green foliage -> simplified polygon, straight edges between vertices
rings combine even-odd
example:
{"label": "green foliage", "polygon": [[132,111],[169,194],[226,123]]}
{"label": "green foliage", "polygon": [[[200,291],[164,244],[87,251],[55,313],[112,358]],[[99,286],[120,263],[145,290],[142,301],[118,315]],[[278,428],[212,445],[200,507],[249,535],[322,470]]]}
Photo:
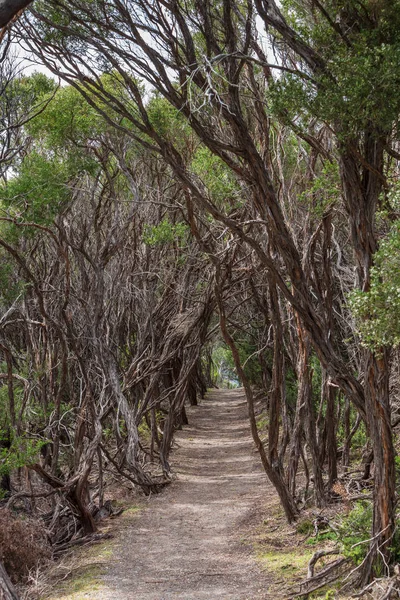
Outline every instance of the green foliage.
{"label": "green foliage", "polygon": [[400,221],[397,221],[386,239],[382,241],[379,249],[374,256],[374,265],[371,270],[371,281],[370,290],[366,292],[358,290],[352,292],[349,296],[349,304],[356,321],[358,331],[363,345],[373,349],[378,349],[383,346],[392,346],[397,347],[400,343]]}
{"label": "green foliage", "polygon": [[6,105],[8,111],[14,111],[20,118],[24,122],[34,115],[39,116],[46,103],[46,99],[50,97],[55,90],[57,86],[56,82],[42,73],[36,72],[28,76],[20,75],[11,80],[3,91],[0,102]]}
{"label": "green foliage", "polygon": [[261,384],[262,378],[261,365],[259,361],[258,354],[256,353],[257,349],[255,345],[251,340],[251,338],[242,338],[236,341],[236,343],[239,353],[240,360],[245,374],[250,383],[256,385]]}
{"label": "green foliage", "polygon": [[353,509],[346,515],[342,517],[338,525],[334,529],[328,529],[323,531],[316,536],[310,537],[306,543],[310,546],[314,546],[323,541],[333,541],[337,542],[341,553],[346,557],[352,560],[356,565],[360,564],[365,557],[369,548],[368,541],[371,537],[372,521],[372,503],[368,501],[360,501],[355,504]]}
{"label": "green foliage", "polygon": [[231,350],[224,344],[219,344],[212,349],[211,377],[212,381],[223,387],[237,387],[238,381]]}
{"label": "green foliage", "polygon": [[338,537],[337,533],[331,530],[325,530],[327,531],[317,532],[319,533],[315,536],[310,537],[306,542],[306,545],[311,546],[316,546],[322,542],[329,541],[337,541]]}
{"label": "green foliage", "polygon": [[[364,447],[367,442],[367,435],[365,423],[362,420],[357,429],[351,440],[351,447],[353,452],[359,450]],[[345,440],[345,427],[344,420],[340,419],[338,423],[337,434],[337,441],[338,445],[343,444]],[[355,424],[358,414],[356,410],[353,405],[350,405],[350,431]]]}
{"label": "green foliage", "polygon": [[[97,160],[93,154],[94,141],[101,133],[101,124],[105,123],[83,98],[79,92],[71,87],[60,88],[54,95],[55,83],[39,73],[16,80],[14,86],[27,105],[25,113],[33,112],[34,116],[25,126],[25,131],[30,140],[29,152],[21,160],[16,162],[7,182],[0,185],[0,204],[12,217],[48,226],[71,198],[72,185],[76,178],[84,173],[94,175],[98,167]],[[18,237],[22,230],[11,225],[1,231],[3,235]],[[33,228],[29,232],[24,228],[24,235],[33,235]]]}
{"label": "green foliage", "polygon": [[346,2],[326,1],[324,6],[333,22],[340,25],[347,38],[347,43],[317,10],[311,14],[307,8],[295,0],[285,0],[284,6],[288,19],[306,42],[311,45],[326,63],[326,69],[315,75],[315,80],[292,74],[283,74],[276,82],[271,94],[271,104],[281,117],[287,110],[290,117],[312,115],[337,126],[339,119],[341,124],[340,137],[348,138],[374,124],[377,130],[390,130],[393,124],[398,122],[400,110],[400,97],[397,92],[400,82],[400,1],[375,3],[367,8],[355,0]]}
{"label": "green foliage", "polygon": [[146,443],[150,441],[151,437],[151,432],[145,418],[143,418],[138,427],[138,432],[140,439]]}
{"label": "green foliage", "polygon": [[55,80],[40,72],[34,72],[28,76],[22,76],[16,79],[14,85],[15,92],[20,96],[22,92],[31,103],[34,100],[37,104],[42,101],[50,94],[56,90],[57,84]]}
{"label": "green foliage", "polygon": [[360,564],[365,557],[369,548],[369,543],[363,543],[370,539],[372,527],[372,504],[369,502],[360,502],[356,503],[354,507],[347,516],[343,518],[339,528],[340,540],[342,551],[345,556],[349,558],[356,564]]}
{"label": "green foliage", "polygon": [[[4,384],[4,381],[2,381],[0,386],[0,440],[4,438],[4,434],[1,430],[3,429],[7,430],[11,426],[9,411],[9,401],[8,386]],[[21,388],[14,384],[14,400],[16,411],[17,413],[20,408],[23,396],[23,391]],[[7,366],[5,362],[0,362],[0,369],[3,373],[7,372]]]}
{"label": "green foliage", "polygon": [[286,401],[289,408],[290,406],[293,411],[296,405],[297,400],[298,388],[298,381],[297,376],[291,365],[287,361],[285,371],[285,381]]}
{"label": "green foliage", "polygon": [[268,415],[264,415],[262,414],[257,416],[256,420],[257,428],[259,432],[264,433],[268,431],[269,421],[269,419]]}
{"label": "green foliage", "polygon": [[[19,170],[19,174],[10,180],[7,184],[0,187],[0,201],[3,207],[7,209],[13,217],[23,217],[23,220],[34,222],[38,224],[49,224],[67,201],[70,197],[70,190],[67,185],[70,173],[67,164],[55,157],[51,159],[36,152],[31,152],[24,160]],[[13,225],[11,229],[16,233],[17,229]],[[27,235],[27,230],[23,233]]]}
{"label": "green foliage", "polygon": [[338,165],[336,162],[326,162],[323,166],[320,173],[313,180],[308,190],[299,196],[299,200],[304,203],[315,216],[321,217],[326,213],[328,209],[336,203],[340,197],[340,181]]}
{"label": "green foliage", "polygon": [[[24,281],[19,278],[15,272],[15,267],[10,260],[10,257],[0,250],[0,282],[1,296],[6,305],[11,305],[16,299],[23,292],[26,287]],[[0,225],[0,232],[11,229],[8,225],[4,228],[4,224],[2,228]]]}
{"label": "green foliage", "polygon": [[201,145],[196,152],[191,165],[192,171],[201,178],[206,187],[211,198],[218,204],[223,204],[228,207],[235,208],[240,207],[242,203],[241,196],[241,190],[239,185],[232,172],[220,158],[211,153],[209,149]]}
{"label": "green foliage", "polygon": [[7,474],[14,470],[31,464],[37,461],[40,450],[47,443],[47,440],[30,439],[23,436],[14,436],[11,442],[10,448],[0,448],[0,476]]}
{"label": "green foliage", "polygon": [[308,535],[314,530],[314,526],[313,522],[309,519],[303,519],[297,523],[296,530],[297,534]]}
{"label": "green foliage", "polygon": [[[63,183],[64,178],[64,170],[58,158],[43,153],[36,144],[36,140],[31,134],[30,128],[33,123],[42,119],[47,110],[46,104],[56,89],[56,82],[41,73],[36,73],[32,75],[15,77],[6,88],[1,101],[6,104],[5,113],[15,113],[13,125],[25,123],[24,127],[20,126],[19,143],[23,144],[25,138],[29,135],[29,151],[22,159],[17,153],[14,157],[12,167],[8,174],[8,181],[0,183],[0,199],[1,207],[7,209],[13,216],[18,217],[23,214],[26,220],[35,220],[39,223],[48,223],[54,213],[53,207],[58,207],[64,200],[66,193]],[[13,228],[2,224],[2,235],[7,237]]]}
{"label": "green foliage", "polygon": [[181,150],[188,136],[192,136],[192,134],[186,120],[183,116],[181,112],[174,108],[167,100],[156,94],[151,99],[146,108],[149,119],[156,132],[161,136],[173,142]]}
{"label": "green foliage", "polygon": [[[105,132],[112,134],[113,130],[112,126],[108,121],[90,102],[94,103],[106,116],[129,129],[130,125],[116,116],[112,100],[107,104],[96,95],[95,88],[91,89],[90,80],[88,80],[88,87],[84,88],[85,98],[77,88],[70,86],[60,88],[46,107],[44,111],[28,124],[28,132],[37,140],[41,140],[47,149],[53,152],[56,150],[64,152],[64,158],[76,158],[82,160],[91,155],[96,148]],[[114,72],[102,74],[96,83],[103,90],[105,95],[111,93],[116,102],[122,102],[129,113],[135,116],[138,108],[133,104],[120,75]]]}
{"label": "green foliage", "polygon": [[174,224],[170,222],[168,218],[164,218],[159,224],[154,226],[146,225],[144,227],[142,238],[145,244],[151,247],[168,244],[176,243],[180,246],[184,243],[187,238],[189,229],[187,225],[181,222]]}
{"label": "green foliage", "polygon": [[[361,423],[358,428],[356,432],[351,439],[351,462],[356,461],[362,458],[362,452],[368,440],[367,435],[365,423]],[[343,423],[339,423],[337,435],[337,442],[339,446],[344,442],[344,432]],[[350,431],[354,423],[353,419],[351,422]]]}
{"label": "green foliage", "polygon": [[28,133],[38,140],[42,139],[47,149],[58,150],[73,147],[75,152],[80,152],[79,145],[86,144],[88,140],[100,134],[103,121],[96,110],[89,105],[75,88],[68,86],[59,89],[44,111],[28,124]]}

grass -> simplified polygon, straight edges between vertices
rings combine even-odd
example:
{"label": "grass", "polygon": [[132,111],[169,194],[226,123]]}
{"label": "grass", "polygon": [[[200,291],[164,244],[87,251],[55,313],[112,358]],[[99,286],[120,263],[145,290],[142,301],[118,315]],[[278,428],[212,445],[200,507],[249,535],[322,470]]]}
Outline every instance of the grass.
{"label": "grass", "polygon": [[262,568],[271,575],[271,580],[270,594],[276,594],[276,598],[282,598],[282,590],[286,590],[306,576],[308,563],[313,554],[313,549],[305,548],[299,543],[302,538],[296,531],[294,527],[287,524],[280,504],[274,498],[265,508],[264,518],[262,522],[256,529],[251,537],[251,543],[256,559]]}
{"label": "grass", "polygon": [[93,591],[99,591],[102,587],[102,576],[106,570],[106,564],[112,555],[112,550],[108,544],[103,544],[88,549],[83,548],[76,551],[72,555],[65,558],[62,562],[54,568],[51,574],[51,579],[54,579],[51,593],[44,595],[42,600],[54,600],[58,599],[69,600],[82,600],[87,597],[87,593]]}
{"label": "grass", "polygon": [[257,560],[261,563],[262,567],[274,575],[283,577],[286,584],[290,585],[304,578],[307,568],[308,563],[312,556],[313,552],[301,550],[299,547],[298,549],[289,549],[262,551],[257,552]]}
{"label": "grass", "polygon": [[70,576],[63,582],[56,585],[50,596],[46,596],[46,600],[64,599],[65,600],[81,600],[86,597],[86,592],[97,591],[102,588],[101,576],[103,575],[104,571],[103,565],[99,564],[89,564],[78,568],[71,572]]}
{"label": "grass", "polygon": [[[247,534],[242,541],[252,547],[256,560],[260,565],[270,576],[269,594],[271,598],[285,598],[294,594],[298,588],[298,584],[306,579],[308,564],[316,549],[329,549],[333,547],[335,541],[330,530],[317,538],[310,538],[314,530],[312,509],[303,512],[302,517],[295,525],[289,525],[286,521],[282,508],[277,500],[273,498],[264,505],[264,517],[260,524]],[[338,593],[339,583],[330,585],[310,595],[310,600],[343,600],[349,597]],[[318,561],[316,572],[331,561],[333,557],[329,556]]]}
{"label": "grass", "polygon": [[264,432],[267,430],[269,423],[269,417],[262,414],[258,416],[256,420],[257,422],[257,427],[260,432]]}
{"label": "grass", "polygon": [[121,518],[126,518],[136,514],[139,512],[140,512],[141,508],[140,506],[131,506],[133,507],[126,508],[123,513],[122,512]]}

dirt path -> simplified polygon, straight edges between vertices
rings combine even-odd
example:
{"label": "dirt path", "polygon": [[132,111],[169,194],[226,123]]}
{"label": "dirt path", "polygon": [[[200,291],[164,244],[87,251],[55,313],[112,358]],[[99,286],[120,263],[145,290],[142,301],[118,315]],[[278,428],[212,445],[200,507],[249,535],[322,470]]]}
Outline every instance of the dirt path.
{"label": "dirt path", "polygon": [[189,410],[190,425],[177,434],[175,447],[171,460],[177,479],[164,493],[151,499],[149,505],[118,537],[117,546],[100,590],[84,595],[89,599],[102,600],[264,600],[268,597],[266,576],[259,568],[249,547],[240,542],[248,529],[248,524],[266,493],[271,493],[250,437],[243,394],[240,390],[212,392],[200,405]]}

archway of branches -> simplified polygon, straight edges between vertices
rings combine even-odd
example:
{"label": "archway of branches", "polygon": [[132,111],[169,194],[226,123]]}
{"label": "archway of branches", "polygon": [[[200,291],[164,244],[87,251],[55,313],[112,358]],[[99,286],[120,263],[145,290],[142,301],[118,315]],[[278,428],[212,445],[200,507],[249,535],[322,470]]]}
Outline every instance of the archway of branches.
{"label": "archway of branches", "polygon": [[[19,78],[3,60],[1,107],[1,275],[3,284],[1,328],[2,373],[3,488],[11,488],[14,469],[26,468],[30,488],[18,488],[19,499],[49,498],[49,524],[54,542],[68,538],[70,529],[59,527],[63,508],[85,533],[95,530],[92,502],[102,503],[106,468],[147,493],[157,492],[170,482],[169,456],[175,429],[185,424],[185,403],[195,403],[214,382],[210,357],[222,348],[221,381],[228,380],[232,369],[245,390],[252,434],[266,474],[277,490],[288,521],[293,521],[310,498],[320,508],[332,501],[337,480],[350,496],[353,484],[373,494],[372,532],[362,571],[362,582],[390,567],[396,515],[393,407],[398,410],[398,311],[398,261],[398,91],[392,84],[393,61],[398,59],[398,3],[350,3],[348,10],[333,1],[327,10],[318,2],[290,3],[282,11],[275,2],[235,3],[133,2],[97,3],[56,1],[36,4],[19,22],[16,30],[25,47],[65,83],[60,89],[45,77]],[[254,397],[261,398],[268,423],[268,432],[260,437]],[[347,470],[362,445],[362,471],[354,481]],[[278,64],[268,62],[269,49],[274,48]],[[217,334],[223,342],[211,350]],[[270,47],[259,35],[262,26]]]}
{"label": "archway of branches", "polygon": [[[163,157],[137,140],[88,108],[87,100],[69,86],[56,91],[50,81],[34,75],[29,86],[11,91],[15,108],[39,107],[31,126],[15,127],[22,137],[9,137],[9,153],[4,153],[5,181],[12,154],[21,143],[28,157],[3,189],[0,244],[3,285],[1,332],[2,370],[3,489],[10,507],[22,504],[35,513],[39,501],[54,548],[65,548],[78,529],[84,535],[96,530],[95,513],[103,508],[105,484],[109,477],[121,479],[146,494],[157,493],[171,482],[170,454],[175,430],[187,424],[186,404],[196,404],[212,386],[242,385],[245,391],[252,434],[267,476],[276,488],[289,522],[296,519],[302,506],[314,501],[320,508],[333,499],[332,487],[342,466],[346,471],[359,447],[352,444],[358,431],[366,444],[363,412],[357,414],[349,400],[331,379],[293,305],[288,281],[277,280],[264,249],[270,246],[269,232],[252,207],[253,189],[238,180],[203,147],[196,145],[174,111],[181,147],[193,161],[194,179],[204,195],[204,204],[179,179]],[[291,167],[292,189],[287,196],[293,234],[315,294],[329,303],[330,326],[350,341],[343,353],[353,371],[360,367],[361,356],[345,299],[354,281],[344,217],[341,209],[312,217],[296,199],[315,184],[308,165],[316,159],[297,138],[295,161],[278,135],[274,149],[281,174]],[[170,127],[169,105],[155,98],[152,118]],[[289,131],[277,129],[290,146],[295,139]],[[369,477],[372,455],[365,462],[365,481]],[[267,431],[260,431],[258,415],[262,412]],[[47,104],[36,97],[38,88],[45,94]],[[283,269],[282,261],[270,250],[276,265]],[[17,477],[20,468],[26,469],[26,479]],[[48,123],[57,124],[57,138]]]}

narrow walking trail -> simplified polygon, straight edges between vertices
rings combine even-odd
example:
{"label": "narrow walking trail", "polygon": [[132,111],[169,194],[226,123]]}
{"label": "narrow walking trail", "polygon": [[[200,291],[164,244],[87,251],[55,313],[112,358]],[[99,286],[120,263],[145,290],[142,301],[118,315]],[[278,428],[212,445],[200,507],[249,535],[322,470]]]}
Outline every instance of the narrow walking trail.
{"label": "narrow walking trail", "polygon": [[89,599],[104,600],[261,600],[268,598],[267,575],[261,571],[250,548],[240,540],[248,529],[248,524],[265,495],[272,492],[251,441],[244,398],[242,390],[218,390],[209,394],[200,406],[190,408],[188,412],[190,424],[177,434],[175,448],[171,457],[173,469],[177,476],[173,484],[162,494],[151,499],[148,506],[118,536],[117,545],[100,590],[84,595]]}

